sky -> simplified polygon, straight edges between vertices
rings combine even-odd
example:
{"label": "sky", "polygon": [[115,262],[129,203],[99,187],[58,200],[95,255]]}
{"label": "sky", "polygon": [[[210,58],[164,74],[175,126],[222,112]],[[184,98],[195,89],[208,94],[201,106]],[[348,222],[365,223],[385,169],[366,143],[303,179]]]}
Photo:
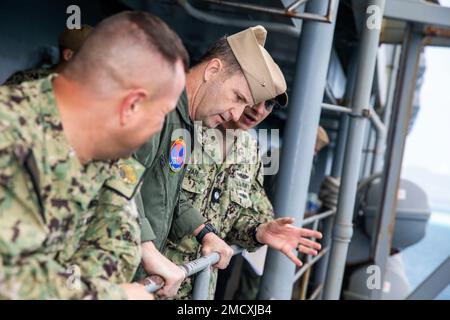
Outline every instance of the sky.
{"label": "sky", "polygon": [[[426,69],[421,94],[421,108],[412,131],[407,138],[403,163],[403,167],[420,167],[431,171],[437,174],[450,175],[450,63],[450,48],[446,47],[428,47],[425,49]],[[440,0],[440,5],[450,7],[450,0]]]}
{"label": "sky", "polygon": [[424,81],[421,92],[421,107],[415,125],[408,137],[405,150],[404,163],[404,167],[422,167],[439,174],[450,175],[450,48],[436,47],[428,47],[425,49],[426,65],[426,69],[424,77]]}

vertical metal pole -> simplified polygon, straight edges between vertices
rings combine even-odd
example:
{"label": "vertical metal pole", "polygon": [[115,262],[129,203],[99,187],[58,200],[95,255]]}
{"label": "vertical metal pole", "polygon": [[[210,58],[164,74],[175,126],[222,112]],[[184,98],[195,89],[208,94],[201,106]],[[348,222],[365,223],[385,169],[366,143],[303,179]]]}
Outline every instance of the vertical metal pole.
{"label": "vertical metal pole", "polygon": [[[300,300],[306,300],[307,298],[308,289],[310,281],[310,278],[312,267],[309,267],[305,272],[302,278],[301,288],[300,295]],[[313,225],[313,230],[318,230],[319,224],[319,220],[316,220]],[[311,263],[312,259],[313,259],[311,255],[307,255],[306,259],[307,263]]]}
{"label": "vertical metal pole", "polygon": [[373,129],[370,124],[370,121],[369,124],[366,128],[365,131],[365,140],[363,144],[363,159],[360,172],[360,179],[364,179],[363,178],[368,176],[367,172],[371,162],[371,153],[373,149],[372,147],[374,139],[374,134]]}
{"label": "vertical metal pole", "polygon": [[[322,285],[322,289],[325,280],[328,268],[330,255],[328,252],[322,259],[318,261],[315,270],[314,284],[317,286]],[[330,247],[331,243],[331,236],[335,219],[334,215],[324,219],[322,223],[322,230],[324,237],[321,243],[323,248]],[[318,296],[318,299],[321,300],[323,296],[323,288]]]}
{"label": "vertical metal pole", "polygon": [[[386,128],[390,127],[389,126],[389,122],[393,106],[394,94],[396,86],[396,81],[397,77],[400,58],[401,46],[396,45],[393,51],[390,66],[390,71],[388,87],[387,95],[384,113],[382,118]],[[383,167],[383,161],[387,136],[384,132],[377,130],[377,140],[375,150],[374,160],[372,168],[372,173],[378,173],[382,171]]]}
{"label": "vertical metal pole", "polygon": [[[338,6],[339,1],[334,1],[332,11],[332,24],[321,23],[312,21],[304,21],[298,47],[296,73],[293,88],[293,97],[286,126],[286,131],[282,149],[281,163],[279,177],[279,186],[275,198],[274,206],[277,217],[292,216],[296,219],[296,225],[300,226],[303,218],[312,166],[314,148],[321,111],[321,106],[326,82],[326,78],[331,51]],[[259,299],[290,299],[292,294],[293,280],[296,266],[280,252],[269,249],[266,259],[265,269],[260,290]],[[328,0],[323,0],[308,1],[306,12],[323,14],[327,11]]]}
{"label": "vertical metal pole", "polygon": [[[339,177],[342,175],[342,171],[346,145],[347,141],[349,124],[349,118],[348,114],[343,113],[340,117],[338,136],[337,142],[335,150],[335,157],[333,163],[331,175],[334,177]],[[352,102],[353,94],[356,82],[357,62],[357,49],[354,49],[351,60],[350,59],[347,75],[347,80],[345,92],[345,99],[343,105],[350,107],[352,106]]]}
{"label": "vertical metal pole", "polygon": [[211,266],[208,266],[197,274],[195,278],[194,286],[193,291],[193,300],[207,300],[208,298],[209,288],[211,276]]}
{"label": "vertical metal pole", "polygon": [[[397,90],[394,102],[394,108],[388,138],[388,142],[384,173],[382,182],[383,190],[380,203],[380,209],[376,221],[376,230],[377,230],[373,255],[375,264],[381,269],[382,284],[386,264],[390,251],[395,222],[397,201],[397,192],[399,183],[405,143],[408,130],[409,120],[411,119],[413,95],[415,91],[419,56],[422,46],[422,35],[414,31],[412,23],[408,23],[406,29],[404,41],[402,47],[401,63]],[[378,289],[373,289],[370,294],[371,299],[381,299],[382,293],[382,288]]]}
{"label": "vertical metal pole", "polygon": [[336,145],[334,153],[333,166],[332,164],[331,176],[336,177],[340,177],[342,173],[343,164],[346,144],[348,134],[349,122],[349,118],[348,114],[342,113],[340,116],[339,127]]}
{"label": "vertical metal pole", "polygon": [[[365,110],[369,108],[370,98],[374,75],[381,26],[381,22],[385,4],[385,0],[368,0],[366,7],[366,14],[363,24],[358,61],[358,70],[356,79],[356,86],[353,101],[353,111],[354,115],[350,121],[350,128],[347,146],[344,161],[344,165],[335,224],[333,232],[333,242],[331,251],[328,271],[324,289],[324,299],[339,299],[340,295],[348,248],[349,243],[353,233],[352,220],[356,195],[359,171],[361,163],[363,142],[364,137],[363,134],[368,119],[362,116]],[[372,23],[374,18],[377,19],[376,27]]]}
{"label": "vertical metal pole", "polygon": [[369,149],[370,151],[366,169],[365,168],[365,172],[364,177],[368,177],[371,176],[374,159],[376,150],[376,143],[377,133],[376,128],[371,128],[371,136],[369,144]]}
{"label": "vertical metal pole", "polygon": [[[364,169],[362,172],[361,179],[368,177],[371,175],[372,165],[374,160],[376,143],[377,132],[377,128],[369,121],[369,125],[366,130],[368,131],[368,136],[366,148],[366,157],[364,163]],[[372,111],[375,104],[375,96],[372,96],[370,104],[371,109]]]}
{"label": "vertical metal pole", "polygon": [[[338,135],[332,167],[331,176],[336,177],[340,177],[342,173],[343,164],[348,134],[349,122],[349,116],[346,114],[341,114],[340,118]],[[354,89],[355,88],[357,69],[357,48],[355,48],[350,61],[347,73],[347,80],[345,92],[345,99],[342,104],[351,108]],[[323,285],[326,275],[329,259],[329,252],[320,260],[317,263],[314,274],[314,282],[315,286]],[[334,223],[334,216],[331,216],[322,221],[322,228],[323,238],[321,242],[323,248],[331,246],[331,236]],[[322,289],[318,296],[318,300],[322,299],[323,293]]]}
{"label": "vertical metal pole", "polygon": [[380,131],[381,130],[376,130],[376,140],[374,152],[374,156],[371,168],[371,172],[372,174],[379,173],[382,169],[383,165],[382,158],[383,160],[384,151],[386,140],[386,135],[385,133]]}

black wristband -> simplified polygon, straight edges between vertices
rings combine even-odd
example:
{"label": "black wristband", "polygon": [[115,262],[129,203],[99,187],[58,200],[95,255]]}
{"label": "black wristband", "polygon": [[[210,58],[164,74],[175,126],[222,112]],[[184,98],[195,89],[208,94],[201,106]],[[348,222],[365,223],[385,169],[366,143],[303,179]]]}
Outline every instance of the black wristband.
{"label": "black wristband", "polygon": [[205,236],[207,234],[211,232],[212,232],[217,235],[218,233],[214,226],[210,223],[208,221],[205,225],[205,226],[196,236],[196,238],[197,242],[201,244],[203,239]]}
{"label": "black wristband", "polygon": [[252,233],[252,238],[255,243],[261,246],[265,245],[264,244],[259,242],[257,239],[256,235],[257,233],[258,227],[263,223],[261,223],[257,225],[256,226],[254,229]]}

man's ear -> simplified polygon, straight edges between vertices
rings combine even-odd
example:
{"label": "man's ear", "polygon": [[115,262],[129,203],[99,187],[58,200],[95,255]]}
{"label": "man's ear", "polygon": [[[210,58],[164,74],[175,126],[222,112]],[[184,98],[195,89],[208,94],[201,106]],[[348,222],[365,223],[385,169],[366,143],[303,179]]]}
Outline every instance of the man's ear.
{"label": "man's ear", "polygon": [[135,89],[130,91],[127,95],[123,100],[121,105],[119,109],[120,115],[120,125],[125,126],[129,123],[132,118],[138,114],[140,109],[142,106],[142,102],[146,100],[148,96],[148,92],[144,89]]}
{"label": "man's ear", "polygon": [[204,74],[204,80],[205,82],[208,81],[214,77],[218,75],[223,68],[224,67],[223,63],[220,59],[216,58],[214,58],[208,62],[205,69]]}
{"label": "man's ear", "polygon": [[73,51],[70,49],[63,49],[62,55],[64,60],[67,62],[68,61],[73,57],[74,51]]}

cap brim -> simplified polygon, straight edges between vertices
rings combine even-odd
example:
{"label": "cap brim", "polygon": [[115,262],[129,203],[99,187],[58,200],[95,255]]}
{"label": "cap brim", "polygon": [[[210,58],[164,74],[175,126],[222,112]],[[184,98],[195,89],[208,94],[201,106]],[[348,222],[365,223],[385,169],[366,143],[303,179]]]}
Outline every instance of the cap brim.
{"label": "cap brim", "polygon": [[282,107],[286,107],[288,103],[288,96],[286,92],[285,92],[281,94],[276,97],[275,99],[280,106]]}

